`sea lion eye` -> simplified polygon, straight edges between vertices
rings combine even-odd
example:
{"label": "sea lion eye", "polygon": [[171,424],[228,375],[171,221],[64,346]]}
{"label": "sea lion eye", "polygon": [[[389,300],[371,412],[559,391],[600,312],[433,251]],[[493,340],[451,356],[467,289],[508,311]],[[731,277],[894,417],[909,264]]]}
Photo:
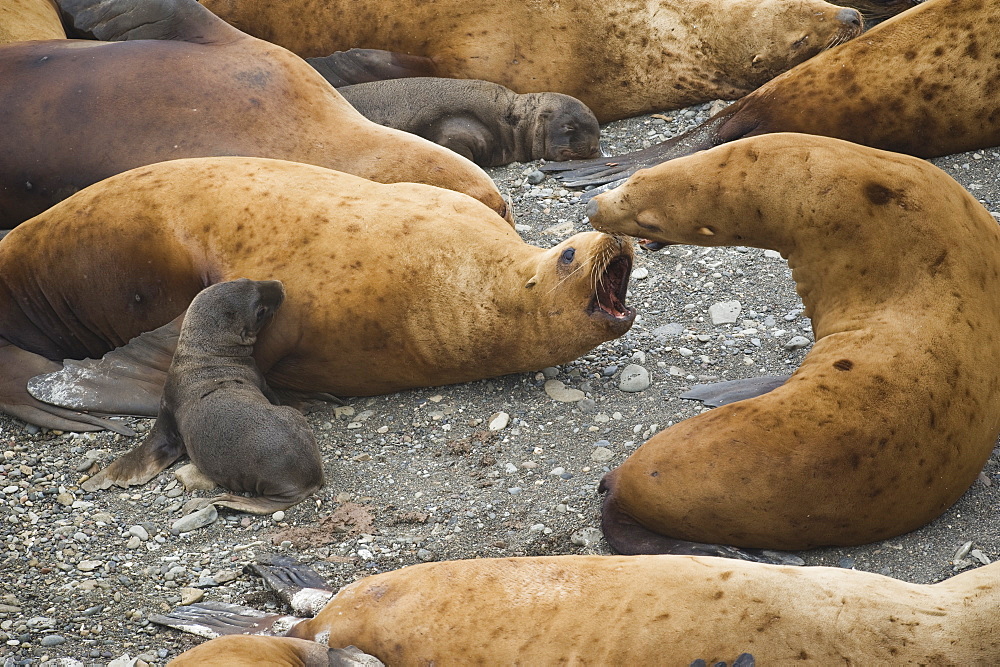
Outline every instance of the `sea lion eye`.
{"label": "sea lion eye", "polygon": [[268,312],[267,308],[263,306],[258,306],[256,313],[256,317],[257,321],[263,320],[266,316]]}
{"label": "sea lion eye", "polygon": [[560,257],[560,262],[563,264],[570,264],[573,262],[575,255],[575,250],[573,247],[565,249]]}

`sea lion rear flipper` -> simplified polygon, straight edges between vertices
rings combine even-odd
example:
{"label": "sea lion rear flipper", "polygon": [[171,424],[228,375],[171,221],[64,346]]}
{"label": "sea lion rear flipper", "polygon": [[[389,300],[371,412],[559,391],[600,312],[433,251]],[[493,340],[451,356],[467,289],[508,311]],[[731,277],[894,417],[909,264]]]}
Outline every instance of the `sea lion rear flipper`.
{"label": "sea lion rear flipper", "polygon": [[309,488],[308,493],[298,494],[294,497],[280,498],[265,496],[243,496],[226,493],[210,499],[211,504],[222,506],[241,511],[256,514],[267,514],[286,509],[300,502],[316,489]]}
{"label": "sea lion rear flipper", "polygon": [[690,391],[681,394],[680,398],[684,399],[702,401],[706,406],[716,407],[765,394],[784,384],[790,376],[763,376],[715,383],[694,385]]}
{"label": "sea lion rear flipper", "polygon": [[249,565],[244,569],[262,578],[266,586],[273,591],[290,606],[294,613],[306,616],[314,616],[326,605],[335,593],[318,573],[310,567],[291,558],[275,556],[271,555],[266,561]]}
{"label": "sea lion rear flipper", "polygon": [[198,43],[213,43],[231,40],[243,34],[194,0],[56,0],[67,25],[71,27],[81,36],[103,41],[154,40],[174,40]]}
{"label": "sea lion rear flipper", "polygon": [[415,77],[434,76],[436,67],[431,58],[375,49],[367,49],[353,48],[346,51],[339,51],[324,57],[306,58],[307,62],[335,87],[339,87],[382,80]]}
{"label": "sea lion rear flipper", "polygon": [[213,638],[224,635],[283,635],[291,627],[304,619],[298,617],[270,614],[238,605],[220,602],[203,602],[187,606],[177,607],[166,615],[152,614],[148,619],[154,623],[170,627],[204,637]]}
{"label": "sea lion rear flipper", "polygon": [[172,428],[165,427],[161,419],[157,419],[151,431],[142,443],[87,480],[81,485],[84,490],[91,491],[108,488],[113,484],[123,488],[144,484],[179,458],[185,451],[183,441],[174,433]]}
{"label": "sea lion rear flipper", "polygon": [[51,372],[59,368],[58,363],[17,347],[4,339],[0,338],[0,407],[0,411],[37,426],[68,431],[95,431],[106,429],[131,437],[135,435],[134,431],[122,424],[91,415],[44,403],[30,395],[26,387],[28,380],[37,374]]}
{"label": "sea lion rear flipper", "polygon": [[28,381],[28,394],[43,402],[74,410],[85,410],[107,415],[157,416],[160,398],[180,330],[183,315],[154,330],[141,334],[122,347],[113,350],[100,359],[65,360],[63,370],[35,376]]}
{"label": "sea lion rear flipper", "polygon": [[793,565],[804,565],[804,561],[793,554],[759,549],[743,549],[727,545],[700,543],[677,539],[656,533],[644,527],[618,506],[613,492],[604,479],[599,486],[599,492],[607,492],[602,504],[601,528],[605,538],[615,551],[624,555],[653,555],[660,554],[706,556],[715,556],[770,564]]}

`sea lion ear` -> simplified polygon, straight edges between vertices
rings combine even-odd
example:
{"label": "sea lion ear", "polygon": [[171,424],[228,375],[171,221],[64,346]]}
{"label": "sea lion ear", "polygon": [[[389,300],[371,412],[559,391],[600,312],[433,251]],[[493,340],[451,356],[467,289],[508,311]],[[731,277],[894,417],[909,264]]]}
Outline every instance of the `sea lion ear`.
{"label": "sea lion ear", "polygon": [[537,274],[530,279],[529,279],[525,286],[526,289],[530,289],[534,287],[537,283],[538,282],[538,278]]}

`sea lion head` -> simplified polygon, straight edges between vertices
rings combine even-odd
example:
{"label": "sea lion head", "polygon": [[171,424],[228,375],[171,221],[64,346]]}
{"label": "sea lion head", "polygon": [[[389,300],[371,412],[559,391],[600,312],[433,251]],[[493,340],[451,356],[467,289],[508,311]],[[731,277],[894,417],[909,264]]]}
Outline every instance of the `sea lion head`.
{"label": "sea lion head", "polygon": [[276,280],[258,281],[243,278],[214,284],[199,292],[192,301],[185,315],[181,338],[185,338],[185,331],[190,327],[197,327],[200,338],[209,338],[213,344],[232,345],[253,345],[259,332],[267,325],[283,302],[285,294],[283,284]]}
{"label": "sea lion head", "polygon": [[518,96],[516,104],[520,107],[521,125],[518,129],[522,137],[519,142],[525,145],[524,155],[541,156],[550,161],[562,161],[574,159],[586,159],[599,156],[600,128],[596,116],[583,102],[571,96],[558,93],[535,93]]}
{"label": "sea lion head", "polygon": [[[567,306],[575,308],[579,318],[574,334],[603,342],[620,336],[630,330],[637,312],[626,304],[626,293],[632,268],[633,254],[631,243],[623,237],[593,232],[578,233],[550,249],[540,251],[533,259],[532,267],[534,271],[523,285],[523,289],[531,292],[535,299],[534,307],[539,313],[551,315],[551,319],[565,319]],[[561,328],[565,335],[565,324]]]}
{"label": "sea lion head", "polygon": [[840,4],[859,10],[866,19],[873,20],[880,20],[894,15],[913,7],[917,6],[923,0],[840,0]]}

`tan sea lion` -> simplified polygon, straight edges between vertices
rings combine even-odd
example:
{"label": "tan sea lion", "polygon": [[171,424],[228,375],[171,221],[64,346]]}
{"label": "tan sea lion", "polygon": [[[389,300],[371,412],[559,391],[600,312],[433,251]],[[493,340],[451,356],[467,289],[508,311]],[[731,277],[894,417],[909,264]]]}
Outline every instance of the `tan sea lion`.
{"label": "tan sea lion", "polygon": [[66,39],[66,35],[59,17],[58,10],[53,0],[3,0],[0,4],[0,44],[32,40]]}
{"label": "tan sea lion", "polygon": [[110,414],[155,414],[177,333],[178,317],[197,293],[207,285],[240,277],[281,280],[288,295],[279,314],[258,339],[253,354],[271,389],[351,395],[384,394],[409,387],[439,385],[531,370],[566,362],[629,329],[636,313],[624,303],[632,258],[631,243],[592,231],[576,235],[547,250],[525,244],[506,222],[475,199],[452,191],[419,184],[380,184],[310,165],[255,158],[206,158],[170,161],[136,169],[91,186],[17,228],[0,242],[0,344],[0,361],[3,410],[45,426],[49,411],[25,394],[24,382],[66,359],[96,358],[118,347],[104,365],[75,367],[66,371],[83,375],[32,390],[53,401]]}
{"label": "tan sea lion", "polygon": [[555,171],[570,186],[598,185],[625,178],[636,170],[741,138],[776,132],[799,132],[835,137],[881,149],[929,158],[1000,145],[1000,3],[983,0],[929,0],[876,26],[860,38],[812,58],[755,90],[692,130],[647,149],[614,158],[546,166],[544,171]]}
{"label": "tan sea lion", "polygon": [[123,487],[145,483],[185,453],[206,477],[232,491],[250,493],[253,497],[221,494],[206,502],[258,514],[274,512],[295,505],[323,485],[322,461],[315,439],[302,413],[292,407],[280,405],[252,358],[254,343],[262,328],[269,323],[285,298],[281,282],[240,279],[211,285],[197,294],[187,308],[167,377],[155,423],[143,443],[83,483],[84,490],[93,491],[115,485]]}
{"label": "tan sea lion", "polygon": [[183,157],[239,155],[280,158],[332,168],[383,182],[422,182],[468,193],[502,214],[510,215],[497,188],[483,171],[453,153],[414,136],[371,123],[352,108],[314,69],[290,52],[236,31],[192,0],[151,0],[136,5],[136,0],[60,0],[77,25],[110,42],[63,40],[8,45],[0,49],[0,123],[0,154],[0,228],[11,227],[39,213],[83,187],[136,166]]}
{"label": "tan sea lion", "polygon": [[500,85],[485,81],[428,77],[414,77],[371,82],[338,88],[338,92],[356,109],[372,122],[419,135],[452,150],[481,166],[497,166],[540,159],[556,161],[599,156],[600,128],[595,115],[579,100],[559,93],[534,93],[519,95]]}
{"label": "tan sea lion", "polygon": [[[294,624],[288,637],[317,640],[334,648],[351,644],[389,665],[437,665],[500,664],[687,665],[696,657],[713,664],[747,652],[761,666],[802,662],[810,664],[920,664],[949,665],[992,664],[1000,655],[1000,630],[995,621],[995,609],[1000,602],[999,563],[975,569],[933,585],[912,584],[874,573],[827,567],[799,568],[704,557],[678,556],[553,556],[532,558],[478,559],[420,564],[372,576],[343,587],[317,617]],[[257,612],[257,617],[229,615],[213,626],[213,605],[182,607],[154,620],[175,626],[202,624],[219,632],[274,632],[276,621],[294,622],[298,619]],[[277,638],[228,636],[196,647],[169,663],[174,667],[208,664],[241,643],[266,648],[294,665],[307,645],[292,646]]]}
{"label": "tan sea lion", "polygon": [[639,0],[536,2],[480,0],[398,0],[391,2],[358,3],[348,0],[296,0],[280,3],[257,0],[201,0],[204,5],[243,31],[284,46],[304,57],[322,56],[351,47],[382,49],[432,58],[438,76],[493,81],[520,93],[558,92],[573,96],[591,108],[601,122],[722,98],[731,100],[746,94],[777,74],[831,46],[855,36],[861,31],[860,13],[818,0],[679,0],[669,3]]}
{"label": "tan sea lion", "polygon": [[744,245],[778,250],[787,259],[815,335],[816,343],[787,383],[763,395],[727,405],[683,421],[653,436],[605,479],[604,534],[623,553],[648,553],[673,548],[675,539],[782,549],[868,543],[919,528],[950,506],[976,480],[1000,433],[1000,338],[995,333],[1000,305],[1000,227],[982,205],[944,172],[921,160],[824,137],[784,133],[749,138],[638,172],[621,187],[593,199],[587,211],[594,228],[662,242],[709,246]]}

